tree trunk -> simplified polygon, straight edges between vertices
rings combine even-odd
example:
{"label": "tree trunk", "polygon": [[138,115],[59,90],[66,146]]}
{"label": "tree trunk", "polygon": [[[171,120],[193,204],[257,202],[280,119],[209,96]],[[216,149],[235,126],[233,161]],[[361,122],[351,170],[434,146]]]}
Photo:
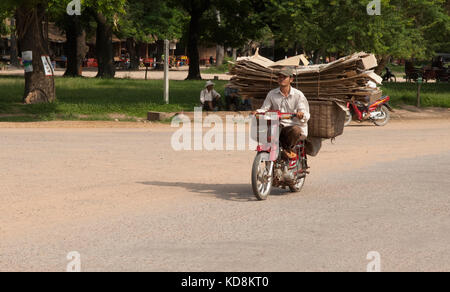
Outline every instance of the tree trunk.
{"label": "tree trunk", "polygon": [[389,61],[391,57],[392,56],[386,55],[384,55],[376,59],[378,59],[378,65],[375,69],[375,73],[379,75],[381,75],[383,72]]}
{"label": "tree trunk", "polygon": [[10,43],[11,41],[10,54],[10,61],[12,66],[19,67],[20,65],[18,58],[18,50],[16,34],[16,30],[15,26],[16,26],[14,17],[11,20],[11,27],[12,31],[11,34],[11,38]]}
{"label": "tree trunk", "polygon": [[25,90],[23,98],[23,102],[27,104],[44,103],[53,102],[56,98],[55,86],[53,76],[46,76],[41,56],[49,56],[48,41],[44,36],[43,25],[42,25],[45,15],[45,8],[40,4],[33,6],[23,5],[17,8],[16,12],[17,20],[17,32],[19,45],[22,51],[32,51],[32,62],[33,72],[25,72]]}
{"label": "tree trunk", "polygon": [[[252,42],[251,40],[247,42],[244,47],[244,55],[247,56],[252,56],[253,52],[252,53],[253,41]],[[275,59],[275,48],[273,48],[274,53],[273,55]]]}
{"label": "tree trunk", "polygon": [[216,50],[216,66],[218,67],[223,65],[224,59],[225,50],[224,46],[220,45],[217,45]]}
{"label": "tree trunk", "polygon": [[164,40],[158,40],[156,43],[156,58],[155,58],[157,62],[155,69],[156,70],[164,70],[164,60],[165,56],[164,47]]}
{"label": "tree trunk", "polygon": [[320,62],[320,58],[321,58],[323,54],[323,50],[321,49],[317,51],[316,50],[314,57],[314,62],[315,64],[319,64]]}
{"label": "tree trunk", "polygon": [[140,60],[139,46],[136,43],[135,39],[131,37],[129,39],[128,37],[126,43],[128,54],[129,52],[130,58],[130,69],[133,70],[139,70]]}
{"label": "tree trunk", "polygon": [[202,78],[200,73],[199,56],[198,46],[199,34],[199,20],[202,14],[198,15],[195,11],[191,15],[190,26],[189,24],[188,45],[189,69],[189,74],[186,80],[201,80]]}
{"label": "tree trunk", "polygon": [[79,16],[73,16],[65,15],[67,23],[65,28],[67,39],[67,41],[64,46],[65,55],[67,56],[67,67],[64,76],[69,77],[82,77],[82,69],[83,61],[85,57],[88,50],[86,43],[86,34],[81,25],[80,21]]}
{"label": "tree trunk", "polygon": [[232,53],[232,57],[233,61],[236,61],[237,59],[237,49],[235,48],[233,48]]}
{"label": "tree trunk", "polygon": [[97,12],[96,17],[97,24],[96,43],[96,52],[98,63],[98,73],[96,77],[101,78],[114,78],[115,74],[114,58],[113,54],[112,33],[113,26],[109,24],[103,14]]}

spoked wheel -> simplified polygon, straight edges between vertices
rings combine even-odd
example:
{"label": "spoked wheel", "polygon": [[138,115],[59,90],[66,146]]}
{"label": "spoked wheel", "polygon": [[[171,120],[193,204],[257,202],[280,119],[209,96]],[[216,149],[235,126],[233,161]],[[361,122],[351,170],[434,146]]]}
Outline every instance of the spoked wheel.
{"label": "spoked wheel", "polygon": [[398,82],[397,81],[396,78],[397,77],[393,75],[389,77],[385,77],[383,80],[383,82],[394,83]]}
{"label": "spoked wheel", "polygon": [[344,125],[345,127],[349,125],[352,121],[353,117],[352,118],[352,114],[349,110],[347,111],[346,112],[346,116]]}
{"label": "spoked wheel", "polygon": [[384,126],[389,122],[390,118],[390,113],[388,108],[384,105],[376,112],[378,112],[377,116],[373,118],[373,121],[375,125],[380,126]]}
{"label": "spoked wheel", "polygon": [[258,200],[266,200],[271,191],[273,181],[272,176],[273,166],[273,162],[267,161],[263,158],[268,158],[268,153],[258,153],[254,161],[252,171],[252,186],[254,194]]}
{"label": "spoked wheel", "polygon": [[293,193],[297,193],[301,191],[305,183],[306,177],[301,178],[297,179],[297,181],[295,185],[289,187],[291,192]]}

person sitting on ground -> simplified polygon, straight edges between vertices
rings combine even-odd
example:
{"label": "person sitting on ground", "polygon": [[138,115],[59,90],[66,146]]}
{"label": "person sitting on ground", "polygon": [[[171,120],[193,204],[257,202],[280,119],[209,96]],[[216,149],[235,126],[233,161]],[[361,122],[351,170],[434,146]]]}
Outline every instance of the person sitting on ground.
{"label": "person sitting on ground", "polygon": [[232,110],[231,108],[232,104],[234,106],[234,110],[236,111],[240,109],[240,97],[238,93],[238,89],[232,88],[228,83],[225,88],[225,93],[226,109],[227,111],[231,111]]}
{"label": "person sitting on ground", "polygon": [[205,86],[205,89],[202,90],[200,94],[200,100],[205,111],[217,111],[220,104],[220,101],[221,95],[214,90],[215,83],[208,81],[207,82]]}
{"label": "person sitting on ground", "polygon": [[252,110],[252,107],[250,99],[247,97],[245,98],[243,98],[241,106],[241,110],[245,111],[249,111]]}
{"label": "person sitting on ground", "polygon": [[280,135],[280,144],[283,149],[283,153],[288,159],[296,159],[296,154],[294,151],[295,146],[302,140],[306,140],[308,133],[308,122],[310,118],[309,104],[303,93],[299,90],[292,87],[291,84],[294,80],[293,75],[293,70],[288,67],[284,67],[278,74],[278,82],[280,87],[269,92],[261,109],[251,114],[253,114],[266,112],[270,110],[280,111],[282,113],[296,113],[296,118],[285,120],[281,120],[280,122],[282,129]]}

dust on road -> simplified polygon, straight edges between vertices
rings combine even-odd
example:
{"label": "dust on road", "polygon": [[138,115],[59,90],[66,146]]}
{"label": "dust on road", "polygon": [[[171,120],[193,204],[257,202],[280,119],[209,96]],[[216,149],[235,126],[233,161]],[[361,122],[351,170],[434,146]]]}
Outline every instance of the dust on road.
{"label": "dust on road", "polygon": [[67,264],[66,253],[77,250],[82,256],[82,268],[86,271],[268,271],[365,271],[367,253],[373,250],[381,252],[383,270],[450,271],[449,175],[450,171],[450,120],[427,120],[422,121],[394,122],[383,128],[363,124],[347,128],[344,135],[333,144],[327,142],[319,156],[310,159],[311,173],[301,194],[291,195],[277,189],[267,202],[257,202],[251,194],[250,173],[254,152],[174,152],[170,146],[170,138],[174,130],[166,125],[147,125],[143,128],[101,129],[66,128],[46,129],[0,129],[0,161],[2,165],[0,197],[0,271],[64,271]]}

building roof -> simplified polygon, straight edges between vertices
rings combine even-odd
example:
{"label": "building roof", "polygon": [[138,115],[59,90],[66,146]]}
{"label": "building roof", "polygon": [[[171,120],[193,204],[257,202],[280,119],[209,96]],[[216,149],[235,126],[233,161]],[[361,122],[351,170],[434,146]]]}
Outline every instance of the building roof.
{"label": "building roof", "polygon": [[67,41],[66,34],[59,28],[53,23],[49,23],[48,26],[48,37],[50,42],[59,43],[64,43]]}
{"label": "building roof", "polygon": [[[65,32],[61,29],[54,23],[48,23],[48,37],[50,42],[57,43],[64,43],[68,40],[67,39]],[[125,39],[119,39],[114,33],[112,37],[112,42],[115,43],[124,42],[127,40]],[[88,44],[95,45],[96,43],[96,39],[95,35],[85,41]],[[155,43],[158,39],[156,36],[150,35],[148,37],[150,41],[149,43]],[[3,36],[2,34],[1,38],[5,38],[10,39],[10,35],[7,35]],[[7,19],[6,24],[10,25],[10,21],[11,20]]]}

